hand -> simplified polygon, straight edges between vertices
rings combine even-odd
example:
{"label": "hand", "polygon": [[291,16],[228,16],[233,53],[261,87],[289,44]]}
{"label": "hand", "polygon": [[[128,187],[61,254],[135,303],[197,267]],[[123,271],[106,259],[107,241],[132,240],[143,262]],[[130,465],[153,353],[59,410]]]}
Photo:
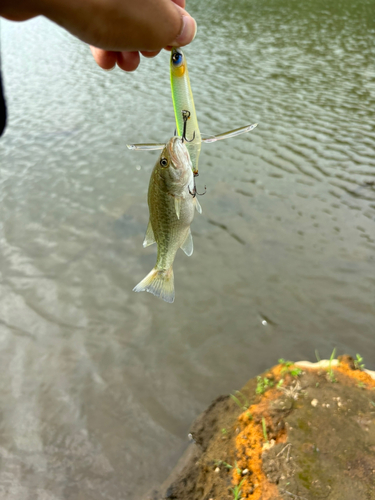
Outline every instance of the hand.
{"label": "hand", "polygon": [[[155,0],[138,0],[134,5],[134,9],[139,9],[142,2],[145,5],[140,22],[137,35],[139,42],[132,45],[135,50],[102,50],[106,47],[89,46],[95,60],[99,66],[106,70],[112,69],[116,64],[125,71],[134,71],[138,66],[140,62],[140,54],[147,58],[154,57],[159,53],[162,48],[170,49],[173,46],[183,46],[188,44],[194,39],[196,32],[196,24],[193,18],[184,10],[185,4],[185,0],[159,0],[157,3],[157,14],[155,11]],[[130,34],[127,33],[128,41],[131,39]],[[133,0],[126,0],[131,4]]]}
{"label": "hand", "polygon": [[8,19],[19,21],[29,19],[38,15],[43,15],[55,22],[83,41],[91,45],[91,50],[98,65],[104,69],[112,69],[116,64],[125,71],[133,71],[138,67],[140,60],[140,53],[146,57],[153,57],[158,54],[163,47],[174,46],[185,46],[193,40],[196,32],[196,24],[193,18],[184,10],[185,0],[17,0],[1,0],[0,15]]}

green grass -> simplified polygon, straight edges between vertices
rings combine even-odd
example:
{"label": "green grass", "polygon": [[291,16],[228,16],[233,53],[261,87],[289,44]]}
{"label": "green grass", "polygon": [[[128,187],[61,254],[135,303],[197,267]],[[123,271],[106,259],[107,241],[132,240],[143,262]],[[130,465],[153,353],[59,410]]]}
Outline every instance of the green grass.
{"label": "green grass", "polygon": [[302,374],[302,369],[301,369],[297,367],[293,367],[294,363],[292,361],[288,361],[282,358],[281,357],[278,361],[283,367],[281,371],[281,375],[289,373],[292,377],[297,377]]}
{"label": "green grass", "polygon": [[268,437],[267,435],[266,422],[264,417],[262,417],[262,425],[263,435],[266,443],[269,443]]}
{"label": "green grass", "polygon": [[257,379],[256,394],[262,394],[268,389],[274,385],[273,381],[269,379],[266,377],[257,376]]}
{"label": "green grass", "polygon": [[238,466],[238,464],[236,460],[235,463],[235,468],[238,474],[241,475],[242,475],[242,471]]}
{"label": "green grass", "polygon": [[330,357],[329,364],[328,373],[327,373],[329,381],[333,383],[337,382],[337,380],[335,377],[333,370],[331,366],[333,360],[334,360],[336,352],[336,348],[334,348],[332,353]]}
{"label": "green grass", "polygon": [[357,353],[356,355],[356,359],[354,361],[354,365],[357,370],[364,370],[365,366],[365,364],[363,362],[363,358]]}
{"label": "green grass", "polygon": [[280,382],[278,382],[276,387],[278,388],[276,389],[281,389],[282,386],[284,382],[284,379],[283,378],[278,381]]}
{"label": "green grass", "polygon": [[233,467],[233,466],[226,462],[221,460],[215,460],[214,464],[218,467],[222,466],[228,469],[232,469]]}
{"label": "green grass", "polygon": [[233,493],[233,500],[240,500],[241,496],[241,488],[244,481],[243,479],[239,484],[229,490]]}
{"label": "green grass", "polygon": [[236,404],[238,406],[244,411],[246,411],[250,405],[250,403],[246,396],[244,395],[239,391],[235,391],[236,397],[234,394],[230,394],[230,397]]}

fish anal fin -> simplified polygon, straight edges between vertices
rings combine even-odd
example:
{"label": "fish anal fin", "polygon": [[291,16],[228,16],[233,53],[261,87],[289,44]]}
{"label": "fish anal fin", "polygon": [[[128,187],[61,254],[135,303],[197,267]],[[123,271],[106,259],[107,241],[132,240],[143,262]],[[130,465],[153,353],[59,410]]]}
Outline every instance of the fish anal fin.
{"label": "fish anal fin", "polygon": [[193,253],[193,241],[190,228],[189,229],[187,235],[185,239],[180,248],[182,249],[187,256],[191,256]]}
{"label": "fish anal fin", "polygon": [[156,243],[153,230],[151,225],[151,221],[149,221],[145,237],[143,243],[143,247],[146,247],[153,244],[154,243]]}
{"label": "fish anal fin", "polygon": [[134,287],[133,292],[140,292],[145,291],[151,293],[169,303],[173,303],[175,298],[174,285],[174,276],[172,267],[168,269],[161,269],[153,268],[149,274],[139,283]]}
{"label": "fish anal fin", "polygon": [[200,204],[197,198],[197,197],[194,198],[195,206],[195,207],[199,214],[202,214],[202,209]]}
{"label": "fish anal fin", "polygon": [[176,214],[178,219],[180,218],[180,214],[182,201],[182,198],[178,197],[176,197],[174,198],[175,208]]}

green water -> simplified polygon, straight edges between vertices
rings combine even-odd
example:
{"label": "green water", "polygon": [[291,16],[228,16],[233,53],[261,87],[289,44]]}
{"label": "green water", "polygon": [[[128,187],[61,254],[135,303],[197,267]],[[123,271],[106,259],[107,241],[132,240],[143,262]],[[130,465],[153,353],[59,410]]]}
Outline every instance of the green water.
{"label": "green water", "polygon": [[255,1],[202,3],[195,0],[188,4],[199,25],[197,39],[185,50],[202,134],[210,135],[258,121],[259,127],[248,135],[202,147],[198,190],[207,184],[207,194],[199,200],[204,211],[193,220],[194,255],[189,259],[180,251],[175,262],[176,302],[171,306],[148,294],[135,294],[130,290],[154,267],[155,247],[141,247],[148,220],[147,185],[157,154],[128,152],[125,143],[168,140],[175,127],[170,93],[168,53],[143,62],[137,73],[105,72],[96,67],[86,46],[42,18],[22,24],[1,22],[3,69],[10,114],[9,128],[0,143],[0,497],[9,500],[139,499],[148,489],[164,479],[186,445],[190,422],[219,394],[231,392],[280,358],[314,360],[314,350],[327,359],[336,345],[339,354],[361,352],[368,368],[375,369],[375,126],[374,1]]}

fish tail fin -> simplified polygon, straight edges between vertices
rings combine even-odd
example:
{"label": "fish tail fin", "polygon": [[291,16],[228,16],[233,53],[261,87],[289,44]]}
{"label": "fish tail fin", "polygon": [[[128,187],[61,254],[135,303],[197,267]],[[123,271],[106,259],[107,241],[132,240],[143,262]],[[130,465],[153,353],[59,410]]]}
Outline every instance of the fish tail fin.
{"label": "fish tail fin", "polygon": [[151,271],[143,280],[134,287],[133,292],[140,292],[144,291],[149,292],[167,302],[172,303],[174,302],[175,295],[174,288],[174,276],[172,266],[168,269],[157,269],[155,266]]}

